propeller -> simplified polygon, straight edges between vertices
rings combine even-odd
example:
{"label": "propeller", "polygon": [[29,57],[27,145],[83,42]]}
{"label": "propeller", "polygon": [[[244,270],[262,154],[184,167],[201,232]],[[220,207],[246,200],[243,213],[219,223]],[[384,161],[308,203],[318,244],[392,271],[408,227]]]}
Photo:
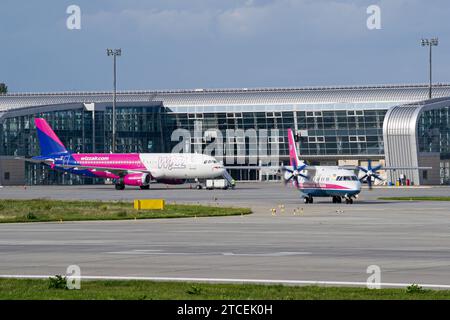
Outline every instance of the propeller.
{"label": "propeller", "polygon": [[379,180],[383,180],[384,179],[380,178],[379,174],[377,171],[381,169],[383,165],[378,165],[374,167],[372,167],[371,160],[368,160],[368,164],[367,168],[362,167],[358,166],[357,168],[365,173],[364,176],[359,179],[361,183],[362,182],[366,181],[370,190],[372,190],[372,177],[375,179]]}
{"label": "propeller", "polygon": [[308,166],[305,164],[303,164],[296,167],[294,166],[292,169],[288,167],[282,167],[283,175],[283,180],[285,185],[291,180],[295,177],[294,182],[296,187],[298,188],[298,181],[297,177],[302,177],[306,179],[308,179],[307,175],[301,174],[301,171],[305,169]]}

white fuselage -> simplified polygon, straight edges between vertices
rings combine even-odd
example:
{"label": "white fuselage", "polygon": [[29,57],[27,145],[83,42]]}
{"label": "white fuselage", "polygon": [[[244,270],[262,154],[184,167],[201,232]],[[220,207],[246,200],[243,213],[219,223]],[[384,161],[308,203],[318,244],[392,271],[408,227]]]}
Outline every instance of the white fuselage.
{"label": "white fuselage", "polygon": [[155,179],[201,179],[217,177],[223,175],[225,168],[211,156],[199,154],[185,153],[160,153],[144,153],[139,155],[142,162],[147,169]]}
{"label": "white fuselage", "polygon": [[308,176],[310,178],[306,179],[298,176],[298,187],[301,192],[307,195],[328,197],[331,196],[350,196],[358,194],[361,190],[361,184],[354,172],[350,170],[340,168],[336,166],[315,166],[314,169],[304,170],[301,173]]}

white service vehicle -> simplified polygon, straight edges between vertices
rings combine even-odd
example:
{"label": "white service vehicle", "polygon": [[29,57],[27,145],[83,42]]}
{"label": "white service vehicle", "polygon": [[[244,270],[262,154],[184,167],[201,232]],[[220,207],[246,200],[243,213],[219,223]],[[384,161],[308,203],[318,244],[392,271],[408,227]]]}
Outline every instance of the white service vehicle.
{"label": "white service vehicle", "polygon": [[207,179],[206,182],[206,189],[210,190],[215,189],[224,189],[224,190],[228,189],[229,185],[228,181],[225,179]]}

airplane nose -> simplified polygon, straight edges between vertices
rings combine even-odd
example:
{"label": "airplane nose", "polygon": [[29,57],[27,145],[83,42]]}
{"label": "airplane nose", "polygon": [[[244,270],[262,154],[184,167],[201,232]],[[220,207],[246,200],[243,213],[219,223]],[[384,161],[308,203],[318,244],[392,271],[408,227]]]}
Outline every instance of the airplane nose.
{"label": "airplane nose", "polygon": [[224,166],[220,165],[216,165],[212,167],[213,171],[217,172],[221,174],[225,172],[225,170]]}

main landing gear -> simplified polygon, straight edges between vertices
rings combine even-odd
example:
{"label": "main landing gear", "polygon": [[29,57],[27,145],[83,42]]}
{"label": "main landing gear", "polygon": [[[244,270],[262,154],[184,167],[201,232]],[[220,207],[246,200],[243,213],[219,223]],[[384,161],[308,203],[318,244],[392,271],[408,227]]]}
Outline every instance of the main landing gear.
{"label": "main landing gear", "polygon": [[115,184],[115,189],[118,190],[124,190],[125,188],[125,184]]}
{"label": "main landing gear", "polygon": [[200,182],[198,178],[195,178],[196,186],[195,188],[198,190],[204,189],[203,188],[203,186]]}
{"label": "main landing gear", "polygon": [[304,203],[306,204],[311,203],[312,205],[313,201],[313,197],[309,195],[310,196],[305,196],[304,199]]}
{"label": "main landing gear", "polygon": [[342,203],[342,200],[345,199],[345,203],[348,204],[353,204],[353,199],[351,197],[347,196],[343,197],[343,198],[339,196],[333,196],[332,198],[332,202],[335,203]]}
{"label": "main landing gear", "polygon": [[332,202],[335,203],[340,203],[342,202],[342,198],[339,196],[333,196],[332,198]]}
{"label": "main landing gear", "polygon": [[[118,183],[120,184],[115,184],[115,189],[118,190],[124,190],[125,188],[125,184],[122,184]],[[142,190],[146,190],[150,189],[150,185],[142,185],[144,186],[140,186],[138,187]]]}

